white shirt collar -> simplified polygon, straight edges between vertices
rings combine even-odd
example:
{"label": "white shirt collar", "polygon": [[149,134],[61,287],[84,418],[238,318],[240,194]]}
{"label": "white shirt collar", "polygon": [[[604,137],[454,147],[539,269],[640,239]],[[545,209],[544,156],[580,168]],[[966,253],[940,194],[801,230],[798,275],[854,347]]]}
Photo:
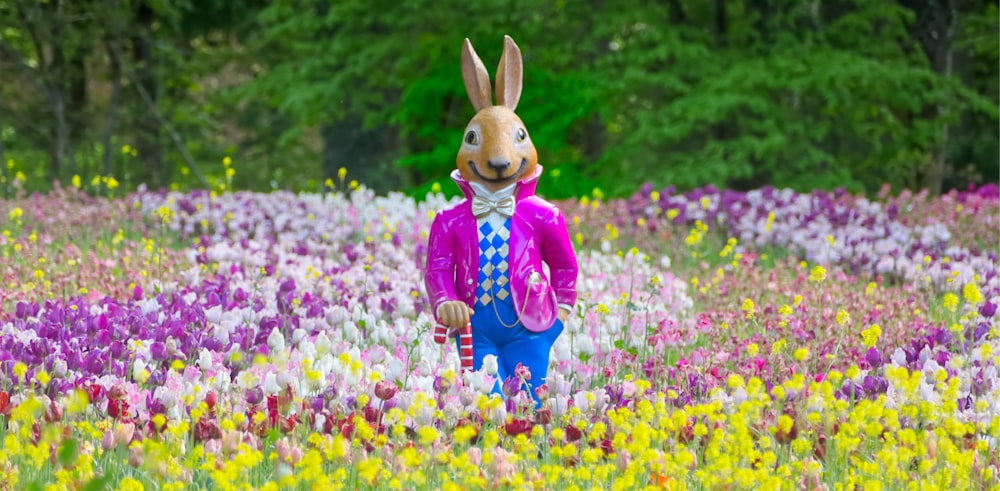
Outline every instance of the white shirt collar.
{"label": "white shirt collar", "polygon": [[499,190],[492,192],[478,182],[470,182],[470,185],[475,193],[475,195],[493,201],[497,201],[512,196],[517,185],[517,182]]}

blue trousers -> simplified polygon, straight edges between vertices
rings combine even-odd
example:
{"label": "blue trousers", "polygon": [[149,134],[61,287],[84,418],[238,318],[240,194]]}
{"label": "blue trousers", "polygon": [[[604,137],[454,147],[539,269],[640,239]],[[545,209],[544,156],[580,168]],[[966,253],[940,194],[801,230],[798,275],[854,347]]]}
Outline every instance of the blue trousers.
{"label": "blue trousers", "polygon": [[[530,394],[538,406],[539,400],[533,389],[546,382],[550,350],[555,341],[563,330],[564,326],[558,318],[550,329],[540,333],[536,333],[525,329],[517,319],[517,315],[511,303],[494,300],[495,305],[476,305],[471,319],[473,346],[473,370],[480,370],[486,355],[496,355],[498,363],[497,381],[492,391],[502,396],[501,385],[508,376],[512,376],[518,363],[528,367],[531,373],[530,386]],[[500,323],[500,319],[507,325],[518,324],[509,328]]]}

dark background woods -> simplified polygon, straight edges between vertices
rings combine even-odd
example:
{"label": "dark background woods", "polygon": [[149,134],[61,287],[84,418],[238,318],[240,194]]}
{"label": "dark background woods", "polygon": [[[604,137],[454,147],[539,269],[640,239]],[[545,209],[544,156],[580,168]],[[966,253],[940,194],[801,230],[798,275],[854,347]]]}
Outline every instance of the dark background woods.
{"label": "dark background woods", "polygon": [[628,194],[644,182],[688,188],[708,184],[741,189],[770,184],[803,190],[840,187],[871,193],[884,184],[935,191],[998,179],[998,13],[995,1],[951,0],[761,0],[487,1],[283,0],[0,0],[0,164],[0,191],[46,189],[56,180],[68,185],[76,174],[87,187],[96,175],[113,176],[122,187],[148,186],[319,189],[344,166],[349,177],[383,192],[394,188],[422,194],[435,182],[446,183],[465,124],[472,114],[460,76],[461,39],[469,36],[492,73],[499,58],[503,33],[513,35],[525,55],[525,89],[519,109],[547,169],[541,192],[552,198],[586,194],[598,186],[607,194]]}

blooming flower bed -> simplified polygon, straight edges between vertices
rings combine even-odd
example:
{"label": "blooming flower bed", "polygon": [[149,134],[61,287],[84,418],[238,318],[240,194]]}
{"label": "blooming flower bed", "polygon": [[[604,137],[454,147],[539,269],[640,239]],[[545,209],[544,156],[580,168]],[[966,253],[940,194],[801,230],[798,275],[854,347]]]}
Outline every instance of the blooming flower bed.
{"label": "blooming flower bed", "polygon": [[[741,193],[705,188],[685,194],[644,189],[628,200],[582,199],[561,204],[577,246],[581,272],[577,310],[553,348],[550,378],[544,386],[524,371],[503,383],[506,398],[490,397],[493,371],[460,373],[456,349],[433,344],[421,272],[430,220],[445,198],[433,195],[418,203],[402,195],[376,196],[363,188],[347,193],[138,193],[114,200],[90,198],[70,191],[0,203],[4,285],[0,294],[0,489],[44,488],[61,489],[313,488],[464,489],[495,487],[544,489],[603,488],[619,489],[752,488],[996,487],[1000,473],[1000,332],[995,313],[1000,294],[996,254],[1000,199],[994,186],[932,198],[909,194],[874,201],[841,193],[798,193],[769,189]],[[537,410],[527,391],[536,391],[544,402]]]}

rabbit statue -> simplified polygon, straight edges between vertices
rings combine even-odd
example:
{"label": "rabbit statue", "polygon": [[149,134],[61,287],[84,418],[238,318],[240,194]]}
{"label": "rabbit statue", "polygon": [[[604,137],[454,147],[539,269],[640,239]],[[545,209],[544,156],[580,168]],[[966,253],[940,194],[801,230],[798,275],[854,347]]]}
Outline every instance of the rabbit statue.
{"label": "rabbit statue", "polygon": [[437,213],[430,229],[424,282],[437,320],[435,342],[444,343],[449,330],[456,338],[464,369],[480,370],[487,355],[497,356],[497,371],[494,392],[503,396],[503,381],[526,390],[539,403],[534,389],[545,383],[551,349],[575,303],[578,265],[562,214],[556,206],[533,194],[542,169],[525,126],[515,112],[522,90],[522,56],[514,40],[507,35],[496,76],[496,106],[492,103],[490,77],[468,38],[463,42],[462,73],[466,91],[477,113],[467,124],[451,176],[464,194],[466,199]]}

